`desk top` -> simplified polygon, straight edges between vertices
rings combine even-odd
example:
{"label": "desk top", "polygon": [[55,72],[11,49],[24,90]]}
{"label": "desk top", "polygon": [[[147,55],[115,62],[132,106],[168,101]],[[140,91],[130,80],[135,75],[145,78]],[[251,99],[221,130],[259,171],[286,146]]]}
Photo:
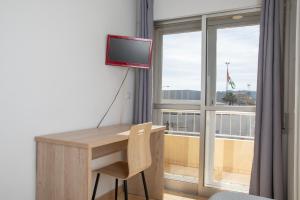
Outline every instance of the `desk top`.
{"label": "desk top", "polygon": [[[126,140],[128,140],[129,133],[130,127],[133,125],[127,124],[122,124],[118,125],[106,126],[104,127],[87,129],[60,133],[44,135],[35,137],[36,142],[45,142],[55,144],[74,146],[84,148],[92,148],[102,146],[109,144]],[[152,133],[166,130],[165,129],[165,126],[158,126],[152,125]]]}

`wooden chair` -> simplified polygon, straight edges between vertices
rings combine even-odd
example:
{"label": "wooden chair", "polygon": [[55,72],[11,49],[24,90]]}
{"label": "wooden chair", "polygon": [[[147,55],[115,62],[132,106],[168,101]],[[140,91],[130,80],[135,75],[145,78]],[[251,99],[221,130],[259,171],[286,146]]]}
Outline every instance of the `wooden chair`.
{"label": "wooden chair", "polygon": [[127,161],[119,161],[110,165],[94,171],[97,175],[93,192],[92,200],[95,200],[96,193],[99,180],[101,173],[109,175],[115,177],[115,200],[117,200],[118,188],[118,181],[119,179],[123,180],[123,184],[125,195],[125,200],[128,200],[127,180],[132,177],[140,173],[141,173],[144,189],[146,200],[149,199],[144,171],[146,169],[151,166],[152,158],[151,160],[150,141],[150,135],[151,131],[152,123],[146,123],[142,124],[131,126],[128,142],[127,153]]}

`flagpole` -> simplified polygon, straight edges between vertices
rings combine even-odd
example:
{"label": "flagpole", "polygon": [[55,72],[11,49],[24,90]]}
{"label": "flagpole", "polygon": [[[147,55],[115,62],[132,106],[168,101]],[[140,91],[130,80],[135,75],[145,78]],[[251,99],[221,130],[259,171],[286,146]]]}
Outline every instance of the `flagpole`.
{"label": "flagpole", "polygon": [[229,71],[228,73],[228,67],[230,63],[228,60],[227,62],[224,63],[227,65],[226,79],[226,94],[228,91],[228,80],[229,76],[228,78],[229,73],[228,75]]}

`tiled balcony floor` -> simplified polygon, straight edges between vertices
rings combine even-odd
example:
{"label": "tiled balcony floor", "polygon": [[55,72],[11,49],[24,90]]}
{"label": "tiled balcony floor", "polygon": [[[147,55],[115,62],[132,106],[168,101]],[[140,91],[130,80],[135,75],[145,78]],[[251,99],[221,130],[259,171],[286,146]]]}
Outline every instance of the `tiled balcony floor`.
{"label": "tiled balcony floor", "polygon": [[[165,169],[166,177],[169,178],[173,178],[177,180],[192,182],[197,183],[198,181],[198,177],[199,169],[197,168],[181,166],[182,165],[166,164],[165,162]],[[235,173],[227,172],[224,171],[222,174],[222,179],[215,180],[221,183],[232,184],[236,184],[241,186],[238,188],[241,188],[246,191],[249,186],[250,180],[250,175],[244,174]]]}

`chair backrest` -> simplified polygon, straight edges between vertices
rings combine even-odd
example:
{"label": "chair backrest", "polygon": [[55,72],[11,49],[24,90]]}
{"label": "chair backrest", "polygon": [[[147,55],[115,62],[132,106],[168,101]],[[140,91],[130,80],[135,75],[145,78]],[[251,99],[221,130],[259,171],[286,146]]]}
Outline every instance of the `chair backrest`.
{"label": "chair backrest", "polygon": [[130,132],[128,142],[127,155],[129,171],[129,177],[133,176],[139,173],[149,167],[150,167],[152,160],[151,156],[150,141],[150,137],[152,125],[152,123],[143,123],[145,124],[141,124],[132,126]]}

